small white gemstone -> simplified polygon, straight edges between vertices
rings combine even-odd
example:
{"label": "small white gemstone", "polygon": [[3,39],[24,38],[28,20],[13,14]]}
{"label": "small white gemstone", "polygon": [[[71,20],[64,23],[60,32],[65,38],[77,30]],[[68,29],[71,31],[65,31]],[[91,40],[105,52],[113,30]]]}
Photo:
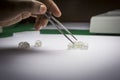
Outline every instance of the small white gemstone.
{"label": "small white gemstone", "polygon": [[18,48],[30,48],[30,44],[27,42],[21,42],[18,44]]}
{"label": "small white gemstone", "polygon": [[34,47],[41,47],[42,46],[42,42],[39,40],[38,39],[35,43]]}

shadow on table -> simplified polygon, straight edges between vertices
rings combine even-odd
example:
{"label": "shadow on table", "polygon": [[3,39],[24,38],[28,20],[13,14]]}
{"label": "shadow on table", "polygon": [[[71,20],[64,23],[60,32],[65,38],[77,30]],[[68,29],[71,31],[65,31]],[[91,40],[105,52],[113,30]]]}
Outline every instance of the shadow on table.
{"label": "shadow on table", "polygon": [[[23,57],[25,55],[38,54],[38,51],[31,49],[26,49],[12,48],[2,48],[4,49],[0,49],[0,61],[4,60],[8,60],[22,55]],[[39,53],[40,55],[47,52],[42,51],[39,51]]]}
{"label": "shadow on table", "polygon": [[54,56],[62,55],[58,53],[53,51],[46,50],[42,50],[38,49],[39,50],[33,49],[26,49],[12,48],[3,48],[5,49],[0,49],[0,66],[4,64],[8,64],[12,63],[16,60],[20,58],[22,59],[22,57],[28,58],[32,58],[33,55],[33,59],[35,57],[39,57],[43,56],[47,57]]}
{"label": "shadow on table", "polygon": [[[14,55],[27,54],[31,54],[38,53],[38,51],[33,49],[25,49],[13,48],[6,48],[4,49],[0,49],[0,55]],[[45,51],[39,51],[39,53],[43,53]]]}
{"label": "shadow on table", "polygon": [[2,56],[3,59],[3,57],[14,56],[27,56],[31,55],[40,56],[44,56],[55,55],[53,56],[57,55],[61,55],[58,53],[61,51],[57,51],[53,50],[55,51],[51,50],[47,50],[37,49],[27,49],[13,48],[0,48],[0,60]]}
{"label": "shadow on table", "polygon": [[45,56],[54,55],[57,53],[54,53],[48,50],[49,51],[45,50],[43,50],[37,49],[39,50],[33,49],[26,49],[12,48],[3,48],[5,49],[0,49],[0,60],[3,59],[11,57],[25,56],[35,55],[33,56]]}

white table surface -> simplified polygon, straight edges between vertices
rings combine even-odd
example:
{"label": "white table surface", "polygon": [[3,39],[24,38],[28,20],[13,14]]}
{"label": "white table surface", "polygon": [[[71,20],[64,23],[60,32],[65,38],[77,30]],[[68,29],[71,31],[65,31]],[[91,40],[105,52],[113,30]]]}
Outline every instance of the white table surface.
{"label": "white table surface", "polygon": [[[120,37],[116,36],[84,36],[76,35],[77,38],[81,41],[88,43],[89,47],[88,50],[67,50],[67,46],[69,42],[63,35],[36,35],[38,36],[27,35],[27,38],[24,34],[24,36],[17,36],[6,38],[1,38],[0,41],[0,80],[120,80]],[[27,41],[33,46],[29,49],[19,49],[17,48],[18,44],[21,41]],[[35,48],[33,47],[34,43],[37,39],[42,41],[42,47],[40,48]]]}

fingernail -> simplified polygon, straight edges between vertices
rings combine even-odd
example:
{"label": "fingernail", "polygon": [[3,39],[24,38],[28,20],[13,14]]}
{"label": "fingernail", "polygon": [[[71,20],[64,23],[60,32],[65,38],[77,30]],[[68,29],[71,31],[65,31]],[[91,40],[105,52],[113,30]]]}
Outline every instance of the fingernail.
{"label": "fingernail", "polygon": [[40,14],[45,14],[47,9],[45,5],[41,5],[40,8]]}
{"label": "fingernail", "polygon": [[42,26],[41,26],[37,29],[40,30],[44,27]]}
{"label": "fingernail", "polygon": [[48,25],[46,24],[42,27],[44,28]]}

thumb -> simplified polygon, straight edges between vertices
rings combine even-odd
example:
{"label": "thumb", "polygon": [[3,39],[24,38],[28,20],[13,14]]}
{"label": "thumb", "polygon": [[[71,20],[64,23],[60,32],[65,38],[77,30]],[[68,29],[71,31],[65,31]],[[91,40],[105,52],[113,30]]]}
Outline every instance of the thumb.
{"label": "thumb", "polygon": [[43,3],[42,3],[38,1],[32,1],[33,5],[32,3],[31,9],[29,6],[28,10],[33,14],[45,14],[47,10],[46,4],[45,6]]}

